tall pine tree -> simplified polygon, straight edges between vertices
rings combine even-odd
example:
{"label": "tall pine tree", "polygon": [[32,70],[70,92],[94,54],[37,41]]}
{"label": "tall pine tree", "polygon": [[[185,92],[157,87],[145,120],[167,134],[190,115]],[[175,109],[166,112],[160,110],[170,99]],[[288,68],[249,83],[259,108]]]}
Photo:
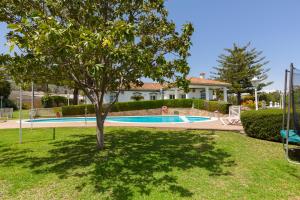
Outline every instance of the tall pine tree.
{"label": "tall pine tree", "polygon": [[253,87],[251,83],[251,79],[256,76],[261,80],[257,90],[259,90],[268,85],[272,84],[272,82],[267,82],[268,77],[267,73],[270,69],[264,67],[269,61],[265,61],[265,57],[262,55],[262,51],[258,51],[254,48],[250,48],[250,43],[244,46],[240,46],[236,44],[233,44],[233,48],[225,48],[225,54],[221,54],[218,58],[217,62],[219,63],[217,67],[214,67],[213,78],[217,80],[221,80],[227,82],[231,84],[230,90],[237,95],[237,101],[239,105],[241,102],[241,93],[248,92],[253,92]]}

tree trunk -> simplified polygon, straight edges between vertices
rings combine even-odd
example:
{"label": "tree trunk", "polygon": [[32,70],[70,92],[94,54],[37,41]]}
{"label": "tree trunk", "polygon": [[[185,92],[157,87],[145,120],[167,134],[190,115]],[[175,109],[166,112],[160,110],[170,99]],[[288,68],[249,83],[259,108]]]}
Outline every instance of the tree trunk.
{"label": "tree trunk", "polygon": [[240,105],[241,105],[241,93],[239,91],[237,94],[237,104]]}
{"label": "tree trunk", "polygon": [[78,88],[75,88],[73,91],[73,105],[77,105],[78,103],[78,98],[79,92]]}
{"label": "tree trunk", "polygon": [[104,147],[104,125],[102,122],[102,126],[101,124],[99,127],[97,123],[97,146],[99,150],[100,150],[104,149],[105,145]]}
{"label": "tree trunk", "polygon": [[105,149],[104,148],[104,119],[102,119],[102,114],[99,108],[99,105],[96,104],[95,106],[96,118],[96,122],[97,128],[96,126],[97,134],[96,132],[97,138],[97,146],[99,150]]}

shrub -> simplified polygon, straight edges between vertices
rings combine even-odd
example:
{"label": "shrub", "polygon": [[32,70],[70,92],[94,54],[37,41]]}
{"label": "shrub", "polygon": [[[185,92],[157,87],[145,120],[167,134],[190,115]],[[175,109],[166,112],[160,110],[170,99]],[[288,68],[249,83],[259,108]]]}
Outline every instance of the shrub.
{"label": "shrub", "polygon": [[136,95],[138,96],[132,96],[131,99],[137,101],[143,100],[145,98],[141,95]]}
{"label": "shrub", "polygon": [[211,112],[218,111],[221,113],[225,114],[228,113],[229,107],[232,104],[225,103],[227,102],[213,101],[208,101],[200,99],[195,99],[193,100],[194,106],[194,108],[202,110],[206,110]]}
{"label": "shrub", "polygon": [[44,108],[48,108],[53,107],[53,100],[50,96],[46,95],[47,96],[43,96],[41,99],[41,102]]}
{"label": "shrub", "polygon": [[265,100],[267,103],[268,105],[270,101],[275,102],[279,102],[281,97],[280,92],[278,91],[274,91],[276,92],[267,93],[263,92],[259,94],[259,100],[262,100],[260,101]]}
{"label": "shrub", "polygon": [[238,105],[236,96],[232,95],[228,95],[228,103],[232,105]]}
{"label": "shrub", "polygon": [[3,99],[2,104],[3,107],[9,108],[13,108],[14,110],[18,110],[18,108],[16,104],[14,104],[16,103],[9,99]]}
{"label": "shrub", "polygon": [[23,102],[22,105],[22,109],[26,109],[25,110],[31,109],[31,102]]}
{"label": "shrub", "polygon": [[2,98],[4,99],[8,99],[9,95],[10,97],[11,91],[11,85],[8,81],[4,80],[0,80],[0,96],[4,97]]}
{"label": "shrub", "polygon": [[162,105],[162,100],[159,100],[155,101],[141,101],[125,102],[115,103],[112,108],[111,111],[112,112],[126,111],[135,110],[151,109],[160,108],[163,104]]}
{"label": "shrub", "polygon": [[[256,106],[255,101],[249,100],[248,100],[244,102],[243,101],[242,105],[251,109],[255,109]],[[258,107],[262,107],[262,103],[260,100],[258,103]]]}
{"label": "shrub", "polygon": [[241,117],[242,124],[244,128],[246,134],[251,137],[268,140],[275,141],[279,141],[280,139],[280,131],[282,124],[282,117],[283,111],[278,109],[270,109],[268,110],[248,111],[242,112]]}
{"label": "shrub", "polygon": [[63,116],[77,115],[81,115],[85,114],[85,110],[87,107],[87,114],[94,114],[95,112],[94,105],[89,104],[87,105],[79,105],[63,106],[62,108],[62,112]]}
{"label": "shrub", "polygon": [[67,104],[67,98],[62,96],[51,96],[45,95],[47,96],[43,96],[41,99],[42,104],[44,108],[46,108],[57,107],[62,106]]}
{"label": "shrub", "polygon": [[58,107],[64,105],[68,104],[67,103],[67,98],[63,96],[51,96],[52,98],[54,107]]}
{"label": "shrub", "polygon": [[[228,108],[230,104],[224,103],[226,102],[208,101],[192,99],[173,99],[171,100],[166,100],[144,101],[122,102],[115,103],[110,111],[113,112],[128,111],[135,110],[152,109],[161,108],[162,106],[166,106],[172,108],[190,108],[194,105],[195,108],[199,109],[208,110],[213,112],[217,110],[222,113],[228,113]],[[62,113],[64,116],[73,115],[83,115],[85,112],[85,105],[74,105],[72,106],[63,106],[62,109]],[[94,114],[95,113],[93,105],[87,105],[88,112],[86,113],[90,114]]]}
{"label": "shrub", "polygon": [[245,102],[250,100],[253,101],[255,100],[255,97],[251,95],[246,95],[242,97],[242,101]]}
{"label": "shrub", "polygon": [[191,99],[174,99],[172,100],[164,100],[164,105],[168,107],[179,108],[191,108],[193,104],[193,100]]}

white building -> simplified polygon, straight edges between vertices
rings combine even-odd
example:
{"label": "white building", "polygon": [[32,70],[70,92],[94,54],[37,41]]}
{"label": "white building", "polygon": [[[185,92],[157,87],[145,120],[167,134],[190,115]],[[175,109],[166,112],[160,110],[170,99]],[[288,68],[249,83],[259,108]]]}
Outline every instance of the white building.
{"label": "white building", "polygon": [[[144,85],[140,87],[136,87],[129,89],[131,90],[123,91],[119,94],[118,102],[123,102],[134,101],[134,98],[140,97],[143,100],[148,100],[171,99],[195,99],[216,100],[216,89],[223,91],[224,101],[227,102],[227,91],[229,84],[221,81],[211,80],[205,79],[203,73],[199,78],[195,77],[187,78],[190,82],[189,89],[191,90],[186,94],[182,89],[176,88],[171,88],[165,87],[158,83],[144,83]],[[111,92],[105,96],[104,103],[112,102],[115,98],[115,93]]]}

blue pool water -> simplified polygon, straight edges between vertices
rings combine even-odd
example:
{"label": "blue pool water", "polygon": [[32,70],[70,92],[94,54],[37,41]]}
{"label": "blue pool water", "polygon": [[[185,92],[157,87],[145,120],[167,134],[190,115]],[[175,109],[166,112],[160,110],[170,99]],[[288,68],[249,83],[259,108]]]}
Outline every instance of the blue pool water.
{"label": "blue pool water", "polygon": [[[187,122],[185,123],[194,122],[198,122],[210,120],[210,118],[194,116],[113,116],[105,118],[108,123],[109,122],[131,123],[170,123]],[[96,122],[95,117],[87,117],[86,119],[82,117],[68,117],[64,118],[58,118],[38,119],[29,120],[26,122],[50,122],[54,123],[65,122],[85,122],[85,120],[88,122]]]}

